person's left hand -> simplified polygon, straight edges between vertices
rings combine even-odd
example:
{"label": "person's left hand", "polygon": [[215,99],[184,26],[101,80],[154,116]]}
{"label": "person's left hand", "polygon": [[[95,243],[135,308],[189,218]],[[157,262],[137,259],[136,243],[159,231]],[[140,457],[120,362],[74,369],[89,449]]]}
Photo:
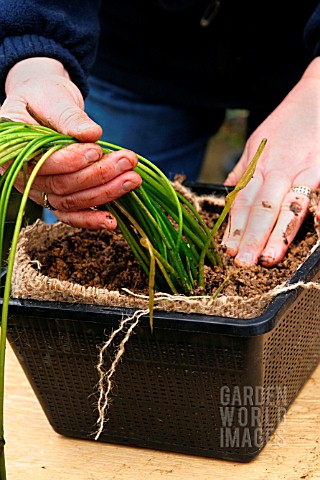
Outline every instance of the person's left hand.
{"label": "person's left hand", "polygon": [[[320,58],[316,58],[309,66],[300,81],[283,101],[249,138],[241,159],[225,181],[225,185],[236,185],[255,153],[262,139],[267,138],[267,144],[258,162],[254,176],[243,190],[239,192],[231,209],[228,226],[222,243],[226,246],[226,252],[235,259],[235,264],[239,266],[248,266],[259,262],[265,266],[272,266],[282,259],[306,216],[310,203],[308,189],[302,187],[302,193],[291,189],[298,186],[309,187],[310,192],[320,186]],[[320,219],[320,205],[317,206],[316,217]]]}
{"label": "person's left hand", "polygon": [[[29,196],[32,200],[41,205],[44,203],[43,192],[46,192],[47,198],[55,216],[61,221],[70,225],[84,228],[97,229],[106,228],[113,231],[117,225],[116,219],[108,212],[94,207],[104,205],[139,187],[142,181],[140,176],[133,170],[138,164],[137,155],[132,151],[125,149],[108,153],[103,155],[101,148],[97,144],[75,143],[64,148],[52,154],[41,167],[32,185]],[[22,193],[25,187],[24,174],[21,170],[15,182],[16,189]],[[31,161],[27,166],[27,172],[31,172],[33,165]]]}

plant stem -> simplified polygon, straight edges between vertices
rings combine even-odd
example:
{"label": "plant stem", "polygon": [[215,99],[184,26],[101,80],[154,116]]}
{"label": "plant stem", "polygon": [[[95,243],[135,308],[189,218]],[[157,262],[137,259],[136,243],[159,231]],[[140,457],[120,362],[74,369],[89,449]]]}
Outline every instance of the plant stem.
{"label": "plant stem", "polygon": [[30,190],[33,182],[39,170],[47,158],[55,151],[61,148],[60,146],[52,146],[42,157],[35,166],[26,185],[21,201],[20,207],[17,216],[8,261],[5,286],[4,291],[1,318],[0,354],[0,445],[1,451],[0,464],[1,480],[6,480],[6,473],[4,447],[5,443],[4,438],[4,385],[5,363],[6,341],[7,328],[8,310],[10,295],[11,283],[14,261],[18,239],[21,228],[24,213]]}

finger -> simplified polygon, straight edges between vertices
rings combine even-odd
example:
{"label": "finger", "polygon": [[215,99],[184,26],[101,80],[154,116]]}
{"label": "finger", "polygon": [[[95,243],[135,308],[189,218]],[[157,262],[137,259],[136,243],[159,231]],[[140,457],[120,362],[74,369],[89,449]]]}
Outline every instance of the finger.
{"label": "finger", "polygon": [[[302,193],[294,192],[290,189],[285,197],[280,213],[279,218],[271,235],[261,255],[260,261],[263,266],[273,266],[283,258],[287,250],[295,237],[303,222],[308,212],[310,203],[310,199]],[[300,186],[308,186],[311,191],[317,189],[319,182],[319,172],[315,160],[310,168],[306,169],[297,175],[293,181],[293,185]]]}
{"label": "finger", "polygon": [[75,143],[55,152],[48,158],[40,169],[38,175],[52,175],[76,172],[88,166],[102,158],[103,153],[101,146],[91,143]]}
{"label": "finger", "polygon": [[228,255],[232,256],[236,255],[248,221],[252,204],[263,184],[263,177],[258,171],[250,182],[243,190],[239,192],[231,208],[228,222],[228,226],[223,237],[222,244],[226,246],[226,251]]}
{"label": "finger", "polygon": [[110,212],[88,209],[90,210],[81,210],[73,212],[64,212],[57,210],[53,212],[57,219],[65,223],[74,227],[93,229],[99,230],[102,229],[114,230],[117,225],[117,221]]}
{"label": "finger", "polygon": [[[75,227],[83,228],[96,229],[103,229],[114,230],[117,226],[117,221],[110,212],[91,208],[87,209],[72,211],[63,211],[55,209],[52,204],[53,209],[52,212],[58,220],[65,223]],[[29,197],[37,203],[43,206],[43,202],[42,193],[40,196],[38,191],[35,193],[31,191]],[[22,193],[24,190],[17,189]]]}
{"label": "finger", "polygon": [[283,258],[289,246],[295,237],[305,218],[308,212],[308,208],[310,204],[310,199],[306,195],[294,192],[290,190],[285,197],[281,205],[279,217],[267,243],[260,257],[260,263],[264,266],[269,267],[274,265]]}
{"label": "finger", "polygon": [[233,169],[228,175],[225,181],[224,180],[224,185],[229,186],[235,186],[241,178],[246,168],[246,164],[240,159],[237,163]]}
{"label": "finger", "polygon": [[[37,175],[39,176],[64,174],[76,172],[87,167],[102,158],[103,154],[102,148],[99,145],[90,143],[76,143],[65,147],[60,150],[55,152],[48,158],[40,169]],[[34,167],[34,165],[41,156],[37,156],[34,160],[27,162],[27,174],[30,174]],[[6,168],[12,163],[13,159],[2,166]],[[21,174],[19,174],[21,178],[25,177]]]}
{"label": "finger", "polygon": [[135,154],[130,151],[123,150],[106,155],[99,161],[79,171],[73,173],[61,175],[41,175],[36,178],[33,184],[33,188],[49,193],[53,193],[59,195],[64,195],[73,193],[106,184],[118,176],[136,167],[138,160]]}
{"label": "finger", "polygon": [[237,266],[246,266],[256,264],[263,249],[264,248],[278,218],[280,207],[286,194],[291,186],[289,179],[283,177],[281,178],[274,173],[266,177],[263,185],[253,202],[247,224],[239,245],[238,251],[234,261]]}
{"label": "finger", "polygon": [[239,182],[243,175],[249,163],[249,162],[253,157],[255,153],[255,152],[252,148],[248,146],[249,144],[247,143],[241,157],[227,177],[224,183],[224,185],[230,186],[234,186]]}
{"label": "finger", "polygon": [[[112,201],[139,187],[142,181],[140,175],[133,171],[129,171],[117,177],[106,184],[84,190],[74,193],[64,195],[48,194],[49,203],[56,209],[62,211],[73,211],[84,210],[94,206],[103,205]],[[42,192],[35,189],[31,189],[29,197],[40,205],[43,205]]]}

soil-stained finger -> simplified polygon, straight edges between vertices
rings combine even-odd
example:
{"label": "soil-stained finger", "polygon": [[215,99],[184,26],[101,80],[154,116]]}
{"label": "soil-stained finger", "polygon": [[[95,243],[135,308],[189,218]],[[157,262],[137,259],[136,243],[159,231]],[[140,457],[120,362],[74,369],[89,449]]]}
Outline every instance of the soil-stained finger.
{"label": "soil-stained finger", "polygon": [[283,258],[289,246],[295,237],[303,222],[308,212],[308,208],[311,200],[305,195],[290,191],[286,196],[281,206],[280,213],[274,228],[265,247],[260,256],[260,263],[264,266],[272,266],[274,265]]}

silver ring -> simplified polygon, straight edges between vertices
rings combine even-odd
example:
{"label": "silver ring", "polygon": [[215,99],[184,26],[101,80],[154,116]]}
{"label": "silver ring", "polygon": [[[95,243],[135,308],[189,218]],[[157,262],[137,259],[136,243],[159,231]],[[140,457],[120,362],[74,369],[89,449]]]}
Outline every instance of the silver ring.
{"label": "silver ring", "polygon": [[49,210],[51,210],[53,211],[57,209],[51,205],[48,199],[48,196],[46,192],[44,192],[43,191],[42,196],[43,207]]}
{"label": "silver ring", "polygon": [[303,185],[299,186],[293,186],[291,189],[292,192],[299,193],[304,195],[308,197],[309,199],[311,196],[312,191],[308,186],[304,186]]}

